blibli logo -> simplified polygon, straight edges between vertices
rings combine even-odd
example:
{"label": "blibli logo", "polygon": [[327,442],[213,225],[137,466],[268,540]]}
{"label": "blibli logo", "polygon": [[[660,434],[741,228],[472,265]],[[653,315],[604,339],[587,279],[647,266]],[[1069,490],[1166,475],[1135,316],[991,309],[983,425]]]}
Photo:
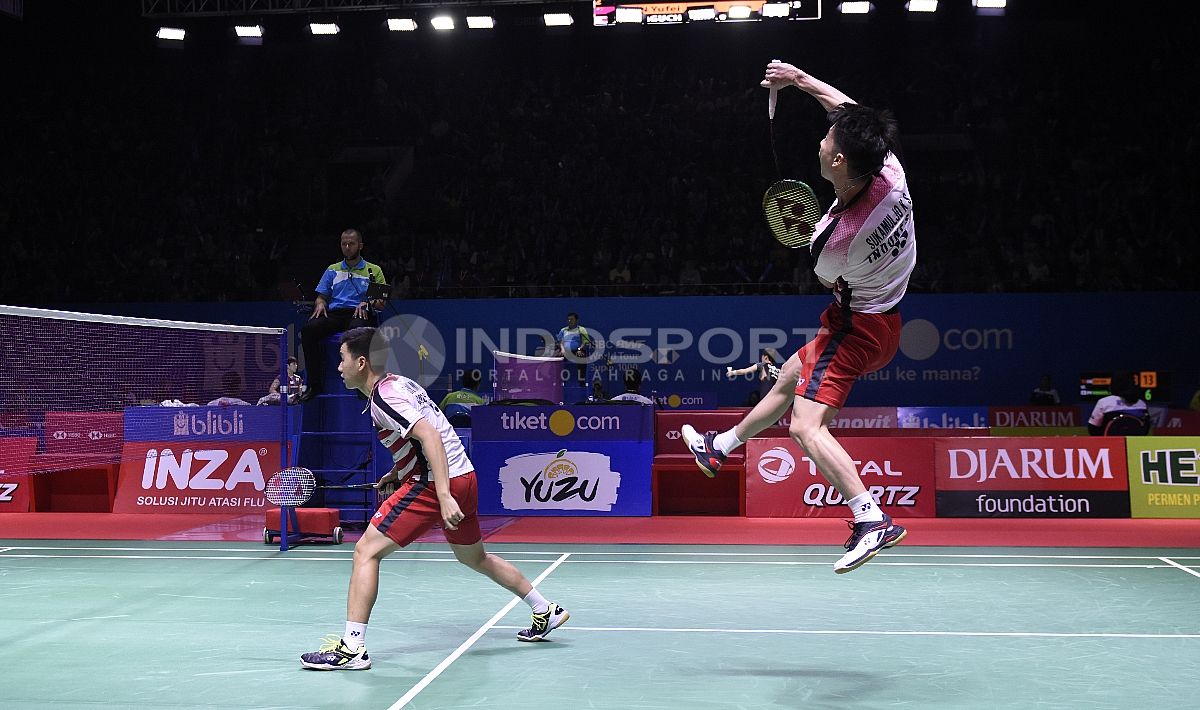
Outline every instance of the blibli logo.
{"label": "blibli logo", "polygon": [[201,415],[190,414],[186,412],[178,412],[173,419],[173,436],[238,435],[244,434],[244,421],[241,413],[236,412],[226,415],[209,411]]}
{"label": "blibli logo", "polygon": [[502,413],[500,418],[501,428],[506,431],[549,431],[560,437],[568,436],[577,429],[584,431],[621,431],[621,418],[615,415],[582,415],[576,416],[567,410],[560,409],[547,416],[545,412],[537,414],[525,414],[518,412]]}

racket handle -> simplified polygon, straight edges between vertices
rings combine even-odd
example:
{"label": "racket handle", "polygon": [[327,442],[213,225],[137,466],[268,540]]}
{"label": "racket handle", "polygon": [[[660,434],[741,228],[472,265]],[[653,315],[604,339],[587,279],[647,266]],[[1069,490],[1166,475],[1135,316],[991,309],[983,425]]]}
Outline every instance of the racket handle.
{"label": "racket handle", "polygon": [[[778,92],[777,88],[772,87],[769,89],[768,108],[769,119],[773,121],[777,103]],[[772,62],[777,63],[782,60],[777,59],[773,59]]]}

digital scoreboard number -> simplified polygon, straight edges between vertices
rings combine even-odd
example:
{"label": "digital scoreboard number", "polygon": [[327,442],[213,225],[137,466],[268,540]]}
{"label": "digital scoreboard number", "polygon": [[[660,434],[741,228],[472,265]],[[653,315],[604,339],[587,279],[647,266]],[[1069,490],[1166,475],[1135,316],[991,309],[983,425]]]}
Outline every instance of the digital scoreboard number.
{"label": "digital scoreboard number", "polygon": [[815,20],[821,18],[821,0],[793,0],[786,2],[770,2],[762,0],[736,0],[729,2],[640,2],[617,3],[610,0],[595,0],[593,24],[597,26],[611,26],[621,24],[665,25],[699,22],[746,22],[786,20]]}
{"label": "digital scoreboard number", "polygon": [[[1170,373],[1159,371],[1138,371],[1126,373],[1132,380],[1142,398],[1148,402],[1169,400],[1171,395],[1170,388]],[[1080,396],[1085,399],[1096,399],[1114,394],[1114,378],[1117,373],[1092,372],[1082,373],[1080,380]]]}

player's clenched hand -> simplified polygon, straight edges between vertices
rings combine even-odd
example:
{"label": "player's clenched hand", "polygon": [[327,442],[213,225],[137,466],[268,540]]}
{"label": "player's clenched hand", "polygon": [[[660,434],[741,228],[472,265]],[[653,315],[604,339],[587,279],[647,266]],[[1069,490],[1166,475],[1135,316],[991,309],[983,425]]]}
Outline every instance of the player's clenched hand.
{"label": "player's clenched hand", "polygon": [[804,72],[793,65],[777,61],[773,61],[767,65],[764,78],[760,85],[765,88],[773,88],[778,89],[793,85],[804,76]]}
{"label": "player's clenched hand", "polygon": [[390,471],[378,480],[375,485],[375,489],[382,489],[386,486],[395,484],[398,479],[398,472],[394,471]]}
{"label": "player's clenched hand", "polygon": [[449,530],[457,530],[457,526],[465,517],[460,508],[456,500],[449,496],[439,500],[444,527]]}

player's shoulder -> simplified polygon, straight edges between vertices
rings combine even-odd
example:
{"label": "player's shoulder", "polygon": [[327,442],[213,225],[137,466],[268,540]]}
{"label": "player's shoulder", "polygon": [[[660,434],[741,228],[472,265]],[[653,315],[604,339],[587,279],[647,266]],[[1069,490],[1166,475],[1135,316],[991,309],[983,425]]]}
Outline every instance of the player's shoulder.
{"label": "player's shoulder", "polygon": [[343,266],[343,261],[339,261],[330,264],[326,267],[326,271],[341,271]]}

